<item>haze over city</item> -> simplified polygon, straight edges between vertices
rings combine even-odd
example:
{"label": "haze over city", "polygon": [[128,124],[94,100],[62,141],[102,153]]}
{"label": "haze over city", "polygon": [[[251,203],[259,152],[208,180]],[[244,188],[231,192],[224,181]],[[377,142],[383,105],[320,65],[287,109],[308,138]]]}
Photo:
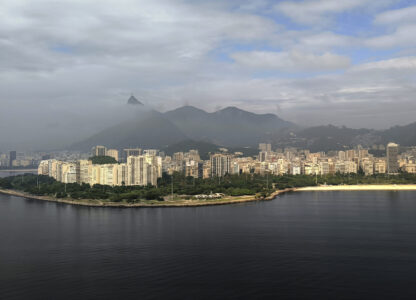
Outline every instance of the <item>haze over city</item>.
{"label": "haze over city", "polygon": [[126,100],[132,93],[149,107],[163,112],[185,105],[192,105],[211,112],[231,105],[256,113],[273,113],[286,120],[304,126],[331,124],[351,127],[382,128],[414,122],[416,108],[415,93],[416,53],[413,32],[416,27],[416,8],[413,1],[387,0],[380,1],[356,0],[339,2],[326,0],[312,1],[158,1],[118,1],[116,6],[112,1],[66,1],[62,3],[43,0],[36,1],[15,0],[2,2],[0,9],[0,43],[1,47],[0,92],[0,138],[7,141],[6,149],[40,139],[42,135],[58,138],[77,140],[118,122],[125,117],[123,109]]}

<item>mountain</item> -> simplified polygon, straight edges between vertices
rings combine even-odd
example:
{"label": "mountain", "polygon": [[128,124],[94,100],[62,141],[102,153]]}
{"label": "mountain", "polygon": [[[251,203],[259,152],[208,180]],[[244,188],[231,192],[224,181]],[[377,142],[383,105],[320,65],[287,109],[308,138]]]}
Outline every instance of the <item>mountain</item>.
{"label": "mountain", "polygon": [[211,113],[206,112],[200,109],[190,106],[185,106],[165,113],[166,117],[191,139],[208,141],[215,144],[229,147],[244,146],[255,146],[269,138],[267,137],[282,128],[295,127],[294,124],[283,120],[273,114],[257,114],[242,110],[235,107],[230,107]]}
{"label": "mountain", "polygon": [[403,126],[395,126],[385,130],[363,129],[355,129],[344,127],[339,127],[331,125],[323,126],[318,126],[307,128],[299,128],[295,129],[289,128],[278,132],[271,137],[274,145],[281,148],[288,147],[294,147],[306,149],[313,151],[324,151],[348,149],[360,145],[369,148],[374,145],[385,145],[390,142],[395,142],[403,146],[412,146],[416,145],[416,122]]}
{"label": "mountain", "polygon": [[403,126],[395,126],[390,128],[390,129],[382,131],[380,135],[381,135],[382,138],[384,143],[386,144],[389,142],[395,142],[403,146],[415,146],[416,144],[416,122]]}
{"label": "mountain", "polygon": [[95,145],[105,145],[106,147],[119,149],[131,147],[156,148],[161,148],[167,145],[175,143],[179,141],[187,139],[187,136],[182,133],[174,124],[163,116],[165,115],[153,110],[142,112],[137,114],[137,116],[112,127],[107,128],[83,141],[76,143],[70,149],[88,151]]}
{"label": "mountain", "polygon": [[256,152],[258,144],[262,142],[270,142],[277,148],[294,147],[319,151],[340,150],[349,148],[359,145],[366,147],[394,142],[404,146],[416,145],[416,122],[405,126],[396,126],[386,130],[360,129],[355,129],[330,125],[301,128],[290,122],[285,121],[273,114],[257,114],[234,107],[228,107],[218,111],[210,113],[192,106],[184,106],[168,112],[162,113],[149,109],[133,96],[128,101],[136,104],[128,110],[133,113],[135,117],[129,116],[127,120],[116,125],[103,130],[87,139],[72,145],[71,150],[87,150],[96,145],[104,145],[108,147],[120,149],[127,147],[135,147],[163,149],[167,153],[197,149],[204,155],[210,152],[217,151],[218,147],[226,147],[232,152],[238,151],[250,155]]}
{"label": "mountain", "polygon": [[[231,147],[253,147],[257,149],[258,143],[265,141],[268,136],[281,128],[294,127],[294,124],[285,121],[272,114],[256,114],[233,107],[229,107],[219,111],[212,113],[190,106],[185,106],[163,114],[154,110],[150,110],[143,106],[137,106],[137,111],[143,111],[134,117],[115,126],[105,129],[87,139],[72,145],[71,149],[78,150],[88,150],[95,145],[104,145],[108,147],[120,149],[126,147],[138,147],[163,149],[169,145],[173,145],[179,142],[192,140],[197,141],[202,148],[216,149],[220,146]],[[136,104],[136,98],[132,95],[128,101]],[[207,144],[202,145],[203,141]]]}
{"label": "mountain", "polygon": [[127,104],[132,105],[143,105],[142,101],[141,103],[137,98],[135,98],[132,94],[131,97],[128,99]]}

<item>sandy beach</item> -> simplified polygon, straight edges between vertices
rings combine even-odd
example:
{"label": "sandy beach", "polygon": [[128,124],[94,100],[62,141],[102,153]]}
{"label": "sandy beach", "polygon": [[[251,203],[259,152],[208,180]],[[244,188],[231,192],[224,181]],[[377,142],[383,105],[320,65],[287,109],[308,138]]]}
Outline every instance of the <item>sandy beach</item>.
{"label": "sandy beach", "polygon": [[294,190],[298,192],[307,191],[369,191],[384,190],[388,191],[411,190],[416,190],[416,184],[411,184],[407,185],[401,184],[403,185],[347,185],[325,186],[317,186],[297,188]]}

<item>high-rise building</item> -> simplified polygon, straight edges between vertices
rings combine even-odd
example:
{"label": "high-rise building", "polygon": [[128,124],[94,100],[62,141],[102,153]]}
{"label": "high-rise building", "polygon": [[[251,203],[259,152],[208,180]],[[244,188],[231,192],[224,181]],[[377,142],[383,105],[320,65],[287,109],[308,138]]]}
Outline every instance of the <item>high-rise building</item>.
{"label": "high-rise building", "polygon": [[154,149],[146,149],[148,150],[144,150],[144,154],[147,155],[157,156],[159,151],[160,150]]}
{"label": "high-rise building", "polygon": [[200,156],[198,150],[189,150],[189,151],[186,156],[190,159],[196,161],[200,161]]}
{"label": "high-rise building", "polygon": [[399,145],[394,143],[389,143],[387,146],[387,170],[389,174],[399,173],[398,172],[399,168],[398,157],[399,149]]}
{"label": "high-rise building", "polygon": [[338,159],[343,161],[346,160],[347,155],[345,151],[339,151],[338,154]]}
{"label": "high-rise building", "polygon": [[76,181],[76,164],[74,163],[64,163],[61,168],[61,173],[62,171],[61,177],[61,181],[65,183],[75,183]]}
{"label": "high-rise building", "polygon": [[259,161],[262,162],[263,162],[267,161],[268,155],[267,156],[268,152],[264,151],[260,151],[259,154]]}
{"label": "high-rise building", "polygon": [[131,156],[127,158],[127,185],[146,185],[150,184],[153,185],[157,185],[158,170],[157,166],[153,165],[150,159],[144,155],[139,156]]}
{"label": "high-rise building", "polygon": [[378,174],[382,174],[386,173],[386,161],[382,159],[380,159],[374,162],[374,172]]}
{"label": "high-rise building", "polygon": [[106,155],[112,157],[117,161],[119,161],[119,151],[115,149],[109,149],[106,151]]}
{"label": "high-rise building", "polygon": [[177,152],[173,154],[172,159],[175,161],[180,162],[184,160],[184,153],[182,152]]}
{"label": "high-rise building", "polygon": [[126,162],[128,157],[131,156],[137,156],[142,155],[142,149],[140,148],[128,148],[123,150],[123,161]]}
{"label": "high-rise building", "polygon": [[128,178],[127,180],[128,173],[127,168],[127,164],[118,164],[117,167],[118,168],[117,173],[117,181],[118,185],[127,185]]}
{"label": "high-rise building", "polygon": [[90,183],[92,174],[92,162],[89,160],[78,160],[76,164],[76,181],[78,184],[85,183]]}
{"label": "high-rise building", "polygon": [[57,175],[57,165],[58,161],[55,159],[53,159],[48,161],[48,172],[49,176],[55,178],[55,180],[58,176]]}
{"label": "high-rise building", "polygon": [[10,151],[9,156],[9,167],[12,167],[13,166],[13,162],[15,159],[16,161],[17,155],[16,151]]}
{"label": "high-rise building", "polygon": [[361,167],[365,174],[366,175],[373,175],[374,173],[374,165],[373,161],[372,161],[368,159],[363,159],[361,163]]}
{"label": "high-rise building", "polygon": [[346,152],[346,157],[348,160],[352,160],[356,157],[356,153],[355,153],[356,151],[352,149],[348,150]]}
{"label": "high-rise building", "polygon": [[48,176],[49,174],[49,161],[47,160],[42,160],[39,165],[38,168],[38,175],[44,175]]}
{"label": "high-rise building", "polygon": [[362,158],[360,159],[367,157],[368,155],[368,149],[360,149],[359,151],[358,149],[358,154],[359,158]]}
{"label": "high-rise building", "polygon": [[94,147],[92,152],[93,156],[106,156],[106,154],[107,150],[105,146],[96,146]]}
{"label": "high-rise building", "polygon": [[264,143],[260,143],[259,146],[259,150],[262,151],[267,152],[271,152],[271,144]]}
{"label": "high-rise building", "polygon": [[213,154],[215,155],[211,155],[210,162],[211,160],[211,176],[213,177],[218,176],[216,177],[221,177],[227,174],[231,174],[231,157],[230,155],[220,154]]}
{"label": "high-rise building", "polygon": [[399,168],[398,154],[399,152],[399,145],[395,143],[389,143],[386,147],[386,154],[387,172],[390,173],[397,173]]}

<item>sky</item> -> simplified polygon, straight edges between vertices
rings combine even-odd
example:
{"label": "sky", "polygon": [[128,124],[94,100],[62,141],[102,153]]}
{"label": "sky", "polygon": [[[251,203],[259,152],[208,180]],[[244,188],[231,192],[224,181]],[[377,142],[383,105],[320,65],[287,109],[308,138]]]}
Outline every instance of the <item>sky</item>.
{"label": "sky", "polygon": [[230,105],[258,113],[274,113],[287,120],[305,126],[331,124],[356,128],[363,127],[380,129],[416,121],[416,1],[404,0],[300,0],[296,1],[240,0],[219,1],[153,0],[73,0],[69,1],[31,0],[2,0],[0,4],[0,143],[16,146],[25,142],[58,137],[66,139],[81,132],[86,135],[114,122],[131,93],[147,105],[162,112],[185,105],[192,105],[212,112]]}

